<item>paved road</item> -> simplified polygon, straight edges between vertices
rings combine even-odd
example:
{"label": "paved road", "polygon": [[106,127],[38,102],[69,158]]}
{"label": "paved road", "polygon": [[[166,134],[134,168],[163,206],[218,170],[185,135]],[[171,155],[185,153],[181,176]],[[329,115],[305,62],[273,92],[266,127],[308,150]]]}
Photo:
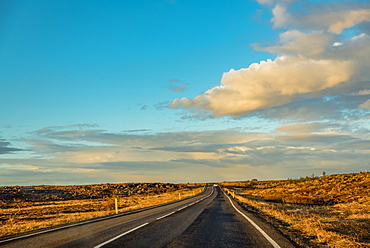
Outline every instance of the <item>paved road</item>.
{"label": "paved road", "polygon": [[280,247],[288,248],[293,246],[278,233],[254,217],[245,212],[228,198],[218,187],[208,187],[206,191],[201,195],[175,203],[134,213],[124,214],[118,217],[71,226],[71,227],[4,242],[0,241],[0,247],[41,247],[45,248],[50,247],[92,247],[97,248],[102,247],[106,248],[111,247],[143,247],[147,248],[164,247],[172,248],[187,247],[200,247],[204,248],[211,247]]}

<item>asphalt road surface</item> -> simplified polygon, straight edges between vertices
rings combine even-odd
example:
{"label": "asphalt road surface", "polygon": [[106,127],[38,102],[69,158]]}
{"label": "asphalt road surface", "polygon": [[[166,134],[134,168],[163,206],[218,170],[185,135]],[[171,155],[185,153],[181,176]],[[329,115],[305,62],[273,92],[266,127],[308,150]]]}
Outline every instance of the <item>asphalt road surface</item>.
{"label": "asphalt road surface", "polygon": [[246,212],[228,197],[223,192],[219,187],[209,186],[204,193],[195,197],[169,204],[136,212],[126,213],[104,219],[87,221],[80,223],[0,241],[0,247],[34,248],[39,247],[46,248],[50,247],[71,248],[82,247],[103,248],[114,247],[143,247],[147,248],[164,247],[172,248],[189,247],[200,247],[204,248],[211,247],[259,247],[263,248],[274,247],[288,248],[295,247],[275,230],[255,217]]}

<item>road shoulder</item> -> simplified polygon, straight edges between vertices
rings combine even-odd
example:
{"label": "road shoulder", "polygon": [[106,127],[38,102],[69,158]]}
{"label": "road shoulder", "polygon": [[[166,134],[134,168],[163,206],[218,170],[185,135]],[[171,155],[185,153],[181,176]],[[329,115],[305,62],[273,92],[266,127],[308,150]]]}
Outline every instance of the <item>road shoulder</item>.
{"label": "road shoulder", "polygon": [[237,208],[252,220],[266,232],[269,236],[275,240],[279,240],[279,245],[282,247],[313,248],[317,248],[321,246],[319,246],[308,239],[304,237],[300,231],[289,228],[289,224],[283,222],[279,220],[272,216],[268,215],[264,213],[260,210],[254,207],[239,201],[234,198],[232,200]]}

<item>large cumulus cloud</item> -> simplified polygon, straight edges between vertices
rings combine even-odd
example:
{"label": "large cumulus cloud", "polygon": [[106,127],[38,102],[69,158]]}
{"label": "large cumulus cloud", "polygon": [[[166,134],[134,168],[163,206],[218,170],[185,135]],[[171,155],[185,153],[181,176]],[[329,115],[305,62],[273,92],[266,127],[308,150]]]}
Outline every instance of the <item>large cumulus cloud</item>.
{"label": "large cumulus cloud", "polygon": [[238,117],[257,109],[278,106],[288,103],[300,97],[305,96],[309,93],[319,92],[325,89],[334,87],[348,81],[353,75],[353,64],[349,61],[323,60],[310,60],[303,58],[282,56],[277,58],[273,61],[269,60],[258,64],[253,64],[248,68],[237,70],[231,70],[223,75],[222,81],[222,85],[211,89],[203,94],[192,99],[183,98],[174,100],[170,105],[174,107],[197,108],[212,111],[215,117],[225,116],[226,115]]}
{"label": "large cumulus cloud", "polygon": [[[238,70],[233,69],[223,74],[221,84],[192,99],[184,98],[174,99],[169,105],[173,108],[182,108],[189,109],[195,112],[204,111],[213,117],[229,116],[234,117],[241,117],[256,110],[280,106],[305,98],[345,94],[352,94],[369,88],[370,50],[370,37],[366,34],[367,26],[370,20],[370,5],[357,3],[317,4],[317,5],[305,3],[306,11],[302,11],[290,1],[259,0],[258,2],[271,7],[273,16],[271,21],[274,28],[286,28],[280,35],[279,41],[274,46],[264,47],[260,45],[255,45],[256,49],[270,52],[277,55],[275,59],[252,64],[246,68]],[[368,104],[364,103],[360,107],[367,109]],[[351,28],[351,32],[345,32]]]}

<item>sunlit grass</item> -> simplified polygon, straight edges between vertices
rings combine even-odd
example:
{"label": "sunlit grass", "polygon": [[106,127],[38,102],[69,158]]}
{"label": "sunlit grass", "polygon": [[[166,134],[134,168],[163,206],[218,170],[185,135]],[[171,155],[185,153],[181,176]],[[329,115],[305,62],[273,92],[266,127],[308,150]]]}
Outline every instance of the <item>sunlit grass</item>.
{"label": "sunlit grass", "polygon": [[237,192],[236,197],[239,201],[243,202],[258,209],[264,213],[284,222],[288,224],[290,229],[301,231],[306,237],[310,237],[313,241],[325,247],[335,247],[339,248],[348,247],[370,247],[370,199],[369,195],[370,187],[370,173],[357,173],[351,174],[335,175],[309,179],[296,182],[290,180],[274,182],[246,182],[242,187],[239,181],[234,188],[231,181],[226,183],[229,188]]}
{"label": "sunlit grass", "polygon": [[[89,219],[115,214],[115,209],[114,198],[106,198],[102,199],[70,200],[61,201],[37,202],[16,202],[2,206],[0,218],[0,237],[3,237],[26,232],[43,228],[47,228],[63,224],[76,222]],[[148,207],[179,200],[179,193],[182,199],[199,193],[204,189],[200,188],[189,189],[191,188],[185,188],[171,192],[155,194],[144,194],[122,197],[118,197],[118,205],[119,213],[125,212]]]}

